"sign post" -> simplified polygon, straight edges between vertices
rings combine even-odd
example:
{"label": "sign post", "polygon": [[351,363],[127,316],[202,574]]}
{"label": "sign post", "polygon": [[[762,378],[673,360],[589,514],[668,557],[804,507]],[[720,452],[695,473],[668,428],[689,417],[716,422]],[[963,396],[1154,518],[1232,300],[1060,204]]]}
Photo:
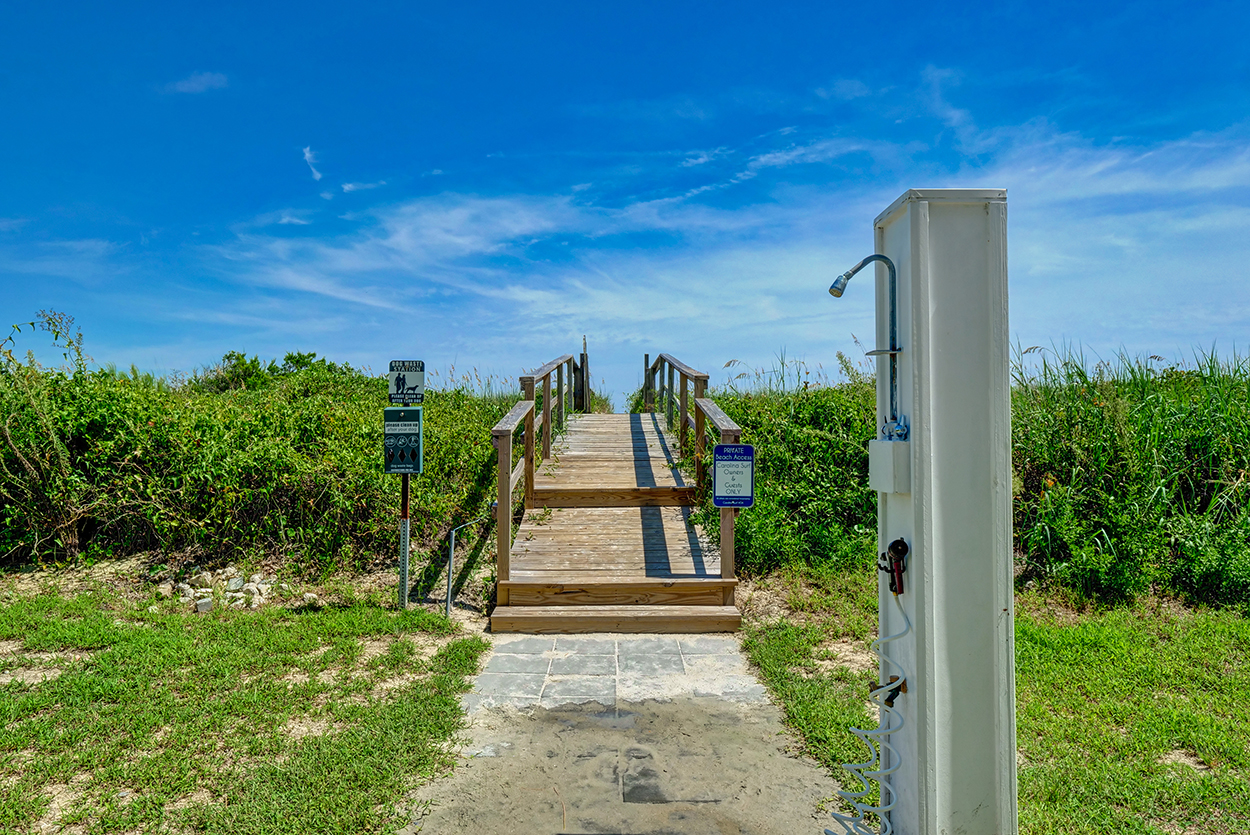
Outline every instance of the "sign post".
{"label": "sign post", "polygon": [[402,408],[385,408],[384,413],[384,473],[401,475],[400,548],[398,603],[401,609],[407,609],[409,588],[410,518],[409,506],[410,486],[410,475],[422,473],[423,467],[423,409],[412,404],[424,402],[424,362],[420,360],[393,360],[389,362],[388,381],[388,399],[391,404],[402,404]]}

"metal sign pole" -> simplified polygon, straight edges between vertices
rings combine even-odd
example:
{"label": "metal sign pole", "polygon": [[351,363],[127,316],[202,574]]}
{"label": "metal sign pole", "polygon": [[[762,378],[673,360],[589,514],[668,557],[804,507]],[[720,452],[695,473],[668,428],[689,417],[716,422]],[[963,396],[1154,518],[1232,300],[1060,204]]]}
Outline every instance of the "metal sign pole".
{"label": "metal sign pole", "polygon": [[409,579],[409,485],[410,478],[409,474],[403,474],[401,484],[400,552],[400,574],[398,596],[398,601],[400,609],[407,609],[408,605]]}

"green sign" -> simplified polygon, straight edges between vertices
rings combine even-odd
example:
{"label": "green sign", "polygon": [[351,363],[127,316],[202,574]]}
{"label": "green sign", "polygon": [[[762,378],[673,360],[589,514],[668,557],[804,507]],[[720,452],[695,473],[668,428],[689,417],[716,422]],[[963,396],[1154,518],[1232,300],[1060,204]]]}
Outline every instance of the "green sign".
{"label": "green sign", "polygon": [[388,474],[420,474],[423,469],[423,416],[422,407],[393,407],[384,409],[384,472]]}

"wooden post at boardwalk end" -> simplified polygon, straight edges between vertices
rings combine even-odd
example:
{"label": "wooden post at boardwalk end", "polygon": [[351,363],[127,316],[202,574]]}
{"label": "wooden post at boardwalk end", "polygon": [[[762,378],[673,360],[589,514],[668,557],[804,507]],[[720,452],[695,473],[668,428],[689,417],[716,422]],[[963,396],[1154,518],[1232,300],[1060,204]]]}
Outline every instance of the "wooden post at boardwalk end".
{"label": "wooden post at boardwalk end", "polygon": [[642,386],[643,392],[643,410],[646,411],[650,410],[652,405],[652,395],[650,385],[651,381],[650,358],[649,354],[644,354],[644,374]]}
{"label": "wooden post at boardwalk end", "polygon": [[683,456],[688,453],[687,431],[688,405],[687,396],[688,376],[685,371],[680,371],[679,419],[679,430],[678,434],[680,451]]}
{"label": "wooden post at boardwalk end", "polygon": [[[510,577],[511,526],[512,504],[511,496],[512,490],[511,474],[512,466],[512,432],[509,428],[506,433],[494,432],[492,438],[497,451],[497,475],[496,530],[497,547],[496,551],[497,581],[507,581]],[[500,587],[497,599],[498,605],[507,605],[508,589]]]}
{"label": "wooden post at boardwalk end", "polygon": [[593,412],[591,386],[591,380],[588,363],[588,358],[586,337],[583,335],[583,350],[580,356],[580,369],[582,388],[582,411],[588,414]]}
{"label": "wooden post at boardwalk end", "polygon": [[[720,508],[720,539],[721,575],[723,579],[733,579],[735,575],[735,523],[738,510],[734,508]],[[721,435],[721,444],[736,444],[740,442],[741,430],[736,428],[732,430],[722,430]],[[724,605],[734,605],[734,594],[733,587],[727,587],[725,590]]]}
{"label": "wooden post at boardwalk end", "polygon": [[552,424],[551,377],[549,372],[543,376],[543,413],[542,417],[543,439],[542,447],[543,453],[543,460],[548,460],[551,456]]}
{"label": "wooden post at boardwalk end", "polygon": [[[532,506],[533,500],[535,462],[534,458],[535,450],[535,421],[533,408],[530,408],[525,417],[523,433],[524,445],[524,460],[525,502],[526,508]],[[533,377],[522,377],[521,381],[523,400],[528,401],[532,404],[535,399],[535,383]]]}
{"label": "wooden post at boardwalk end", "polygon": [[696,482],[700,487],[705,484],[706,472],[705,468],[706,432],[705,416],[703,410],[697,407],[697,401],[706,396],[707,376],[694,377],[694,396],[696,403],[694,418],[696,474]]}

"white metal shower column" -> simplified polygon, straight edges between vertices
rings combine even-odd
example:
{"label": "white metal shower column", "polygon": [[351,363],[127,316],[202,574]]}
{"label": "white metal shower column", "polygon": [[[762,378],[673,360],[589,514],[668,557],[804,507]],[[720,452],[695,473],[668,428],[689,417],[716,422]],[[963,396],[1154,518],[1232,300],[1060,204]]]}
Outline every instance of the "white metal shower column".
{"label": "white metal shower column", "polygon": [[[889,346],[877,355],[878,438],[870,447],[870,484],[879,491],[878,551],[890,569],[889,545],[901,539],[907,544],[901,595],[893,595],[888,569],[880,572],[880,636],[909,633],[882,646],[881,682],[906,671],[906,692],[892,693],[895,731],[886,733],[880,764],[884,800],[896,799],[884,829],[903,835],[1013,835],[1017,832],[1011,510],[1010,410],[1005,189],[924,189],[907,191],[874,221],[875,251],[889,258],[897,268],[897,345],[890,345],[888,268],[876,263],[876,346]],[[895,426],[890,427],[890,353],[896,361],[897,398]]]}

